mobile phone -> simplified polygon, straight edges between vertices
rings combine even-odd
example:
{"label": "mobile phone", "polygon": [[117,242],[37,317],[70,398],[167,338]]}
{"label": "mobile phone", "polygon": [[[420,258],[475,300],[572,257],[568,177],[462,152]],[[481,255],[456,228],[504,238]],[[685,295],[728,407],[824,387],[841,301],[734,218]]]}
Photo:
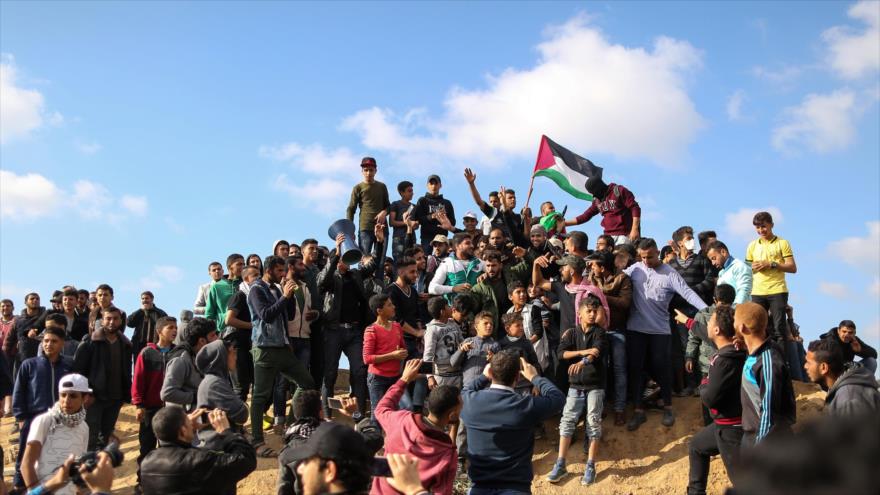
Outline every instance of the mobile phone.
{"label": "mobile phone", "polygon": [[203,412],[200,417],[201,423],[207,425],[209,425],[210,424],[208,412]]}
{"label": "mobile phone", "polygon": [[390,468],[387,458],[386,457],[374,457],[372,467],[372,475],[379,477],[393,477]]}
{"label": "mobile phone", "polygon": [[333,397],[329,397],[331,398],[328,398],[328,404],[330,408],[338,410],[342,410],[343,409],[343,405],[341,400],[337,398]]}

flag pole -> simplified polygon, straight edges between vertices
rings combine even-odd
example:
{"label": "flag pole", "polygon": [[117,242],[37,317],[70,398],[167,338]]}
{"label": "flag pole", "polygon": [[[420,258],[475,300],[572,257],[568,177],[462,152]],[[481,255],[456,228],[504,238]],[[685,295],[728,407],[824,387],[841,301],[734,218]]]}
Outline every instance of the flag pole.
{"label": "flag pole", "polygon": [[540,157],[540,154],[543,143],[546,136],[543,134],[539,143],[539,147],[538,152],[536,158],[536,164],[532,174],[529,189],[524,207],[524,209],[528,207],[533,190],[533,187],[535,179],[535,170],[537,167],[538,158]]}

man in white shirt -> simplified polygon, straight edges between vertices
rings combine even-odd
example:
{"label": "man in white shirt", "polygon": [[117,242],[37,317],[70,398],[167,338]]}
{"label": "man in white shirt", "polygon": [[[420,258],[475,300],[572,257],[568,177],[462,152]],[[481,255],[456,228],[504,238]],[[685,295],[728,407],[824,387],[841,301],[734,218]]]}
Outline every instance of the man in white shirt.
{"label": "man in white shirt", "polygon": [[[34,419],[29,432],[21,467],[22,473],[26,486],[30,489],[37,487],[41,482],[52,476],[71,454],[78,457],[87,451],[89,428],[85,421],[86,413],[85,402],[92,393],[87,378],[79,374],[67,374],[59,382],[59,400],[50,410]],[[76,493],[76,486],[69,484],[52,492],[57,495],[72,495]]]}
{"label": "man in white shirt", "polygon": [[224,274],[223,265],[215,261],[209,264],[209,274],[212,280],[199,286],[198,290],[197,297],[194,303],[194,307],[193,311],[195,315],[204,316],[206,309],[206,305],[207,295],[210,288],[214,283],[222,279]]}

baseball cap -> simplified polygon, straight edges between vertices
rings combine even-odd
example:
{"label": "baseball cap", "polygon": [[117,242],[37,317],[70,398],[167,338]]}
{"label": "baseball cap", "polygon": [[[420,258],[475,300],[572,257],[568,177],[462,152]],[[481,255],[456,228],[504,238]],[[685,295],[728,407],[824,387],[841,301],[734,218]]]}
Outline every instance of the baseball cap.
{"label": "baseball cap", "polygon": [[473,211],[469,211],[464,214],[463,218],[470,218],[476,220],[477,220],[477,216]]}
{"label": "baseball cap", "polygon": [[75,374],[69,374],[62,377],[59,382],[59,394],[64,392],[71,391],[85,393],[91,393],[94,391],[89,386],[87,378],[80,374],[73,373]]}
{"label": "baseball cap", "polygon": [[429,175],[428,182],[436,181],[438,183],[442,183],[442,182],[439,176],[435,174]]}
{"label": "baseball cap", "polygon": [[564,244],[562,240],[556,237],[553,237],[548,241],[550,245],[557,249],[565,250],[564,249]]}
{"label": "baseball cap", "polygon": [[432,240],[431,243],[432,245],[436,243],[441,243],[448,244],[448,240],[447,237],[441,234],[437,234]]}
{"label": "baseball cap", "polygon": [[530,234],[537,233],[545,234],[546,236],[547,231],[543,225],[539,224],[534,224],[530,229]]}
{"label": "baseball cap", "polygon": [[571,267],[577,271],[582,272],[586,267],[586,263],[583,258],[573,255],[567,254],[562,257],[562,259],[556,261],[557,264],[561,266],[567,265]]}
{"label": "baseball cap", "polygon": [[361,165],[362,168],[369,167],[377,167],[377,164],[375,158],[367,156],[362,158]]}
{"label": "baseball cap", "polygon": [[350,427],[334,422],[323,422],[312,434],[303,446],[293,450],[293,461],[300,461],[316,457],[333,460],[342,459],[351,460],[369,465],[373,457],[367,446],[363,436]]}

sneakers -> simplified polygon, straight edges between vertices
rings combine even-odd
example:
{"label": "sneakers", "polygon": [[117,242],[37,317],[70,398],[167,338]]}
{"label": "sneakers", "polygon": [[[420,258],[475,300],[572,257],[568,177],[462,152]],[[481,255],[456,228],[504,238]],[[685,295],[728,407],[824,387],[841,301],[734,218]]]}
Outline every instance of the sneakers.
{"label": "sneakers", "polygon": [[673,426],[675,422],[675,417],[672,409],[664,409],[663,413],[663,417],[661,422],[664,426],[669,427]]}
{"label": "sneakers", "polygon": [[551,472],[551,473],[547,475],[547,480],[552,483],[559,482],[567,473],[568,475],[565,465],[565,459],[557,459]]}
{"label": "sneakers", "polygon": [[646,414],[642,411],[635,411],[627,424],[627,431],[634,431],[638,429],[640,425],[646,422]]}
{"label": "sneakers", "polygon": [[596,477],[596,470],[594,461],[588,461],[585,469],[584,474],[581,480],[581,485],[587,485],[591,484],[595,481]]}

